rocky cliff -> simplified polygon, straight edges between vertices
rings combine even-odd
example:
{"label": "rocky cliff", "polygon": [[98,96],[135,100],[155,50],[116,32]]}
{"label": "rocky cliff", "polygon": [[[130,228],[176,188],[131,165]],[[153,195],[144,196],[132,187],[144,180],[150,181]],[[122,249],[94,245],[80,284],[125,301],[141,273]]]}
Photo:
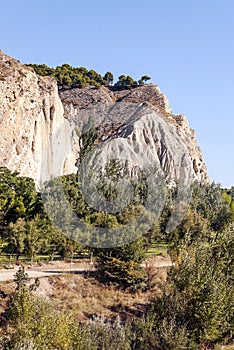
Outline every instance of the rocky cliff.
{"label": "rocky cliff", "polygon": [[0,52],[0,127],[1,131],[0,154],[0,165],[10,169],[19,171],[21,175],[33,178],[39,187],[44,181],[56,176],[73,172],[77,170],[75,166],[77,156],[79,152],[79,143],[74,129],[70,127],[69,122],[63,118],[63,107],[59,97],[55,80],[38,76],[32,71],[15,60]]}
{"label": "rocky cliff", "polygon": [[58,92],[56,81],[48,77],[41,77],[35,74],[31,68],[22,65],[17,61],[0,52],[0,126],[1,130],[0,153],[0,166],[5,166],[12,170],[18,170],[21,175],[32,177],[39,187],[44,181],[56,176],[76,172],[80,153],[80,147],[84,147],[82,136],[92,129],[97,133],[93,145],[103,152],[105,158],[118,157],[124,159],[134,159],[135,163],[141,160],[142,165],[156,162],[170,177],[176,180],[179,176],[179,169],[186,155],[186,166],[190,167],[192,178],[202,182],[208,182],[209,180],[202,154],[194,135],[194,131],[190,129],[186,118],[182,115],[173,115],[166,98],[161,92],[158,86],[151,84],[141,86],[131,90],[117,90],[113,88],[103,86],[99,88],[89,87],[82,89],[72,89]]}
{"label": "rocky cliff", "polygon": [[59,92],[64,107],[65,117],[74,128],[81,134],[85,133],[90,127],[96,128],[97,132],[97,137],[95,144],[105,155],[105,159],[117,157],[125,159],[135,159],[140,162],[142,167],[147,164],[154,163],[161,167],[164,172],[170,175],[171,178],[178,179],[181,168],[182,158],[186,159],[186,166],[192,179],[201,182],[209,182],[206,166],[203,159],[202,153],[196,142],[194,130],[190,128],[187,120],[184,115],[174,115],[169,105],[167,98],[163,95],[158,86],[152,84],[148,84],[131,90],[123,90],[119,91],[114,88],[108,88],[103,86],[98,89],[93,87],[89,87],[82,89],[74,89]]}

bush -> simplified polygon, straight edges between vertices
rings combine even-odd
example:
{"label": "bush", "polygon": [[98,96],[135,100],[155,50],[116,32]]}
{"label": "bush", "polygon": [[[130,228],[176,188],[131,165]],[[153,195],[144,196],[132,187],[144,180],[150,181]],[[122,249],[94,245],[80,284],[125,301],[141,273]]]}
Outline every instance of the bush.
{"label": "bush", "polygon": [[146,249],[143,239],[139,239],[134,242],[130,243],[118,248],[114,248],[104,249],[98,250],[99,260],[99,265],[100,275],[103,282],[113,282],[118,284],[124,288],[130,287],[134,289],[142,288],[146,285],[147,277],[145,271],[142,266],[142,263],[145,258]]}

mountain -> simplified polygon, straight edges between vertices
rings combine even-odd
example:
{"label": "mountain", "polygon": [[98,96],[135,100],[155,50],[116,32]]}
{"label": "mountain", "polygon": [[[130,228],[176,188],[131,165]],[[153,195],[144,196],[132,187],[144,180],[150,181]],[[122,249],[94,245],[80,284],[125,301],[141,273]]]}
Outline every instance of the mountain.
{"label": "mountain", "polygon": [[[0,166],[19,171],[21,175],[32,177],[39,188],[45,181],[57,176],[77,172],[78,166],[85,160],[88,165],[95,168],[93,154],[102,154],[98,163],[99,169],[104,168],[107,160],[120,159],[125,162],[131,177],[136,168],[143,168],[155,165],[170,178],[175,181],[187,174],[193,181],[210,182],[201,151],[197,144],[193,130],[189,128],[188,121],[184,115],[174,115],[171,110],[167,99],[156,85],[148,84],[128,90],[122,90],[109,86],[77,88],[67,89],[58,91],[56,80],[51,77],[43,77],[36,74],[32,68],[21,64],[16,60],[0,52],[0,126],[1,130],[0,153]],[[186,174],[180,171],[186,168]]]}

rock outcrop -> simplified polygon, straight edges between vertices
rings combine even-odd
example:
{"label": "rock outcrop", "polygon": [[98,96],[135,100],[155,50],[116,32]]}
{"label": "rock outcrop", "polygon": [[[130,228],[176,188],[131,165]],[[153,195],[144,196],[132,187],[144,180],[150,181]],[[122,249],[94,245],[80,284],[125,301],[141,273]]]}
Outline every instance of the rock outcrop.
{"label": "rock outcrop", "polygon": [[[117,91],[113,88],[102,87],[98,89],[93,87],[88,87],[84,89],[74,89],[60,92],[60,97],[64,106],[65,118],[78,130],[79,134],[85,133],[90,128],[97,128],[98,136],[95,144],[100,146],[104,152],[106,157],[113,158],[116,154],[119,158],[129,159],[134,158],[140,160],[141,153],[141,166],[145,160],[146,164],[152,163],[159,164],[164,172],[170,175],[174,180],[178,179],[180,168],[180,163],[178,158],[186,157],[186,164],[193,180],[206,183],[209,179],[201,151],[196,142],[194,130],[190,129],[187,119],[184,115],[173,115],[167,99],[161,92],[158,86],[152,84],[148,84],[131,90],[125,90]],[[145,159],[144,155],[148,155],[148,160]],[[130,150],[135,150],[135,156]]]}
{"label": "rock outcrop", "polygon": [[179,176],[179,171],[180,161],[186,155],[192,178],[201,182],[208,182],[209,179],[201,151],[197,144],[193,131],[189,127],[187,119],[182,115],[173,115],[167,99],[161,92],[158,86],[151,84],[146,85],[130,90],[117,90],[112,87],[101,86],[100,88],[89,87],[82,89],[75,88],[58,92],[56,81],[52,78],[37,76],[32,69],[21,64],[16,60],[0,52],[0,126],[1,130],[0,153],[0,166],[19,171],[21,175],[32,177],[39,188],[45,181],[59,175],[77,172],[77,166],[80,155],[80,149],[83,145],[81,135],[92,129],[96,129],[97,135],[94,143],[99,149],[103,150],[106,158],[114,156],[138,160],[142,157],[146,157],[148,163],[156,163],[175,181]]}
{"label": "rock outcrop", "polygon": [[1,131],[0,154],[0,165],[19,172],[23,176],[27,176],[34,179],[38,188],[45,181],[50,179],[54,176],[76,172],[77,169],[75,165],[77,156],[79,152],[79,143],[75,132],[70,126],[68,121],[63,118],[63,107],[58,95],[56,80],[49,78],[44,78],[37,75],[30,69],[22,65],[17,61],[0,52],[0,127]]}

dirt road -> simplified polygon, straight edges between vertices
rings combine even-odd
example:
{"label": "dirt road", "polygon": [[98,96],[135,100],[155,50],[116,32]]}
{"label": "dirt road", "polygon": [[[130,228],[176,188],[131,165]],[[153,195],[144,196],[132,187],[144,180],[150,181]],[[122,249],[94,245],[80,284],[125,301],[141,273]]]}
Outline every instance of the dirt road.
{"label": "dirt road", "polygon": [[[67,273],[72,273],[76,274],[81,273],[85,271],[94,271],[94,266],[88,262],[77,262],[72,264],[70,263],[66,263],[59,261],[55,261],[55,262],[38,267],[39,266],[26,266],[25,270],[30,278],[48,277],[53,275],[57,275]],[[145,266],[149,264],[156,268],[161,267],[167,267],[172,265],[170,259],[161,257],[155,257],[154,259],[150,259],[142,265]],[[19,266],[14,266],[14,269],[6,270],[0,270],[0,282],[14,280],[14,276],[18,270]]]}
{"label": "dirt road", "polygon": [[[94,268],[93,267],[89,262],[85,262],[67,263],[59,261],[55,261],[47,264],[43,264],[42,266],[36,266],[38,265],[33,266],[27,265],[29,266],[25,266],[25,272],[28,274],[29,278],[49,277],[49,276],[62,274],[63,273],[80,273],[84,271],[90,271]],[[0,282],[11,280],[14,280],[14,277],[19,268],[19,267],[15,265],[13,269],[5,270],[0,270]]]}

